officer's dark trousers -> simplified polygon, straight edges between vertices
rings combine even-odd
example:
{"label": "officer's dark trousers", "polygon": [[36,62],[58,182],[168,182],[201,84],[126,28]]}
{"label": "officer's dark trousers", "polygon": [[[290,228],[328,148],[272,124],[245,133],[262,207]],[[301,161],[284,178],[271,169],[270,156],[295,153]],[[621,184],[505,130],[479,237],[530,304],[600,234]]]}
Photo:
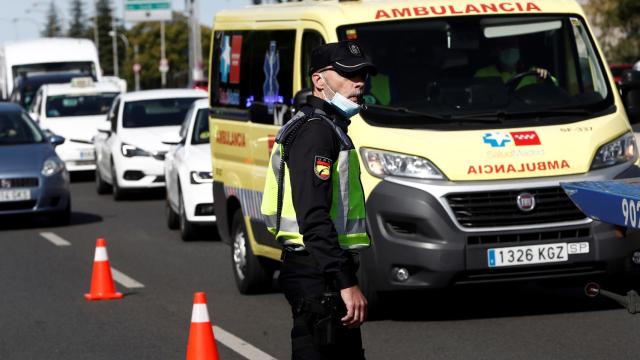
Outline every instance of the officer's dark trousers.
{"label": "officer's dark trousers", "polygon": [[[364,351],[362,347],[362,342],[360,329],[349,329],[343,326],[338,329],[336,345],[328,346],[318,346],[314,344],[313,324],[315,319],[307,314],[297,314],[296,305],[305,297],[320,299],[328,289],[339,292],[330,288],[334,285],[328,285],[323,275],[318,269],[312,257],[305,251],[299,253],[286,251],[279,278],[280,285],[289,303],[292,307],[293,321],[293,327],[291,332],[292,348],[292,359],[297,360],[330,360],[337,360],[341,359],[358,360],[364,359]],[[340,304],[342,312],[346,311],[340,298]]]}

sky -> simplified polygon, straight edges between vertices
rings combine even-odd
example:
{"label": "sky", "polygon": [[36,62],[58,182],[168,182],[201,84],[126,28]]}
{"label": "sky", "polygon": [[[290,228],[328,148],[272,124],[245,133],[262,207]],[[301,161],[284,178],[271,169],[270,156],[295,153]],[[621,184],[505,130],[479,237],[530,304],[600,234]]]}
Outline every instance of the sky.
{"label": "sky", "polygon": [[[64,21],[65,26],[69,22],[70,14],[70,6],[71,0],[0,0],[0,8],[2,11],[0,17],[0,44],[10,41],[31,39],[39,37],[39,33],[44,26],[46,14],[50,3],[53,1]],[[230,8],[239,8],[250,4],[252,0],[200,0],[200,22],[211,27],[213,17],[217,11]],[[116,7],[117,17],[122,17],[124,0],[111,0]],[[172,4],[174,11],[184,11],[184,0],[172,0]],[[90,17],[93,13],[93,0],[82,0],[85,4],[85,9]]]}

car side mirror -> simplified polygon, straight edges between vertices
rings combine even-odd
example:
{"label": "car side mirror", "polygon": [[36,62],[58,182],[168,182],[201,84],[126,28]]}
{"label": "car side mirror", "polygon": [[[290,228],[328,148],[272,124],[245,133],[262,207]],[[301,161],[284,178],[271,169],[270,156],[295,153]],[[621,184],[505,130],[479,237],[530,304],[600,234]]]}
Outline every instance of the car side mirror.
{"label": "car side mirror", "polygon": [[629,70],[624,72],[622,78],[620,86],[621,94],[622,98],[630,123],[635,124],[640,123],[640,71]]}
{"label": "car side mirror", "polygon": [[162,138],[161,142],[164,144],[169,145],[175,146],[174,145],[182,144],[184,139],[178,134],[174,133],[169,133],[171,134],[167,134]]}
{"label": "car side mirror", "polygon": [[292,112],[296,112],[301,109],[302,106],[307,103],[307,98],[312,95],[312,90],[308,88],[303,88],[296,93],[293,100],[293,107]]}
{"label": "car side mirror", "polygon": [[65,142],[65,138],[61,136],[57,135],[51,135],[49,138],[49,142],[55,147],[61,145]]}
{"label": "car side mirror", "polygon": [[98,132],[108,134],[112,133],[111,132],[111,122],[107,121],[103,121],[99,123],[97,127]]}

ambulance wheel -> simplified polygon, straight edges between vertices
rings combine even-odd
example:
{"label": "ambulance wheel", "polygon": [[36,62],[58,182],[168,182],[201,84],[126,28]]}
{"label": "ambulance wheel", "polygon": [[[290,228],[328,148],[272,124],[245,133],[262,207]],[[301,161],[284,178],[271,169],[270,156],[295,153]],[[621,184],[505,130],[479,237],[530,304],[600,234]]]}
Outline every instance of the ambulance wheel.
{"label": "ambulance wheel", "polygon": [[267,292],[270,288],[272,277],[270,273],[257,256],[253,254],[249,241],[242,212],[239,208],[233,216],[232,229],[231,257],[234,276],[239,292],[243,294],[253,294]]}

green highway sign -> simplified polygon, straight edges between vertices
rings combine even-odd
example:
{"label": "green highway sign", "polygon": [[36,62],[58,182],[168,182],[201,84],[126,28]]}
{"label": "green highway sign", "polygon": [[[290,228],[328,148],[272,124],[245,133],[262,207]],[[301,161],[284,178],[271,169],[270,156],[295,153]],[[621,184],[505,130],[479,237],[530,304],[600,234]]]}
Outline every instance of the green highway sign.
{"label": "green highway sign", "polygon": [[143,21],[169,21],[172,17],[172,11],[171,0],[124,0],[125,4],[124,5],[125,12],[124,17],[126,21],[136,22]]}

